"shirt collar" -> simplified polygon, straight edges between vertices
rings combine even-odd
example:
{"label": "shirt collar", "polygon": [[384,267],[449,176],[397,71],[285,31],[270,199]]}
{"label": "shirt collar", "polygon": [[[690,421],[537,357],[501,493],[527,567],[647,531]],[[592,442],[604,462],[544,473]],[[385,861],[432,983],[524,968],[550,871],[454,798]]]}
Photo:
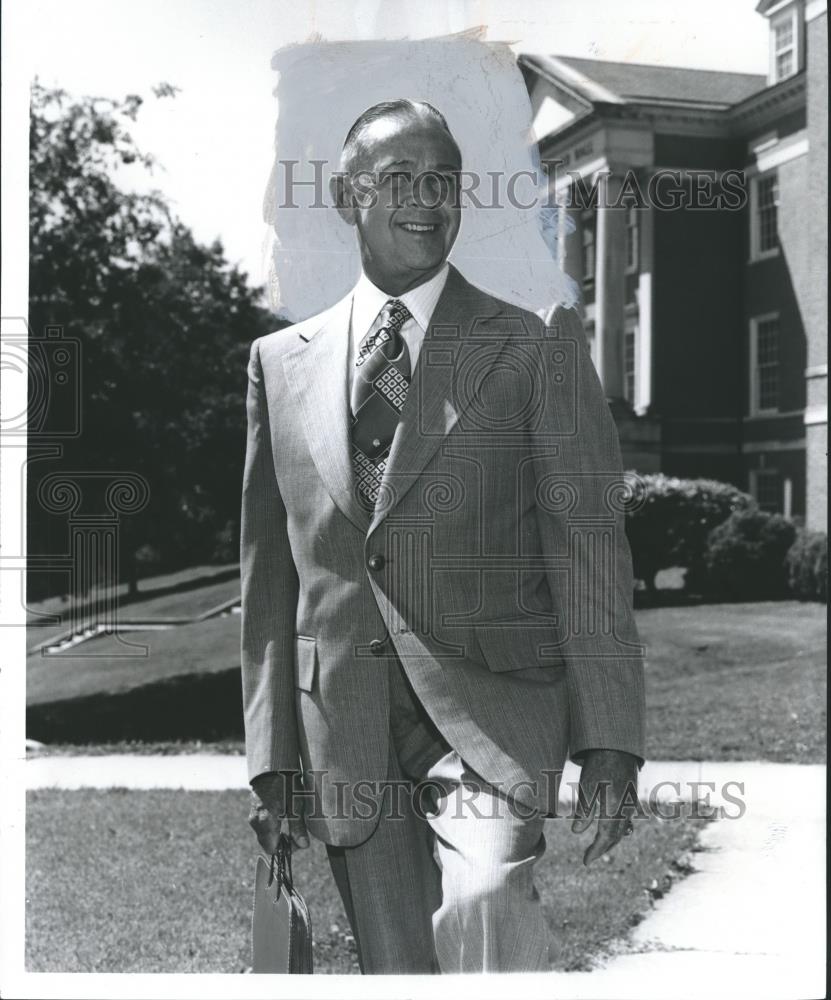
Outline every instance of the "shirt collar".
{"label": "shirt collar", "polygon": [[396,298],[406,306],[415,321],[423,331],[427,331],[433,313],[446,283],[449,271],[449,266],[446,262],[442,269],[432,278],[399,296],[392,296],[378,288],[363,272],[354,289],[352,311],[352,333],[359,339],[366,335],[386,302],[391,298]]}

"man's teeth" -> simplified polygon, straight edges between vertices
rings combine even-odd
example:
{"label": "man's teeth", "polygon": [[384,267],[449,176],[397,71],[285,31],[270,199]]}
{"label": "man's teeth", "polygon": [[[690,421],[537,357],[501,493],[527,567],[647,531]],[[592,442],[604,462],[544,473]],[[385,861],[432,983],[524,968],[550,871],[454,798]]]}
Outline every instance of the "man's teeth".
{"label": "man's teeth", "polygon": [[402,223],[402,226],[405,230],[413,232],[432,232],[437,228],[435,224]]}

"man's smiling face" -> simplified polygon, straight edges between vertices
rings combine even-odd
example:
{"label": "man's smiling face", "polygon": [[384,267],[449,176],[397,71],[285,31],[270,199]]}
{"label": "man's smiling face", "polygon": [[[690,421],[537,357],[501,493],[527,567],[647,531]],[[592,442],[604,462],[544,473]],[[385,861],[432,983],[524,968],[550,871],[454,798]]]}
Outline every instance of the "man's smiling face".
{"label": "man's smiling face", "polygon": [[459,231],[461,212],[456,191],[461,163],[459,150],[449,133],[436,122],[428,118],[387,116],[372,123],[362,132],[360,151],[351,164],[347,198],[351,198],[351,209],[340,214],[357,228],[364,271],[377,286],[393,295],[401,294],[431,278],[444,264]]}

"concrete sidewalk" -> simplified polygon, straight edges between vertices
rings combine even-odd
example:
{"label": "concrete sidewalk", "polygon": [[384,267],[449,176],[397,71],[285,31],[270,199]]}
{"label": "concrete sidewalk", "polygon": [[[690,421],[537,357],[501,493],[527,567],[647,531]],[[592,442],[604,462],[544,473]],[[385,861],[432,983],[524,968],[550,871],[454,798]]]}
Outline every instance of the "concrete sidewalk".
{"label": "concrete sidewalk", "polygon": [[825,767],[812,765],[738,764],[701,765],[707,780],[732,773],[728,780],[745,780],[746,813],[738,820],[723,819],[706,827],[700,840],[705,850],[694,855],[695,872],[675,886],[633,934],[627,950],[597,971],[566,975],[554,994],[561,997],[636,1000],[683,998],[771,1000],[825,997]]}
{"label": "concrete sidewalk", "polygon": [[[660,805],[677,799],[707,801],[723,818],[707,826],[702,835],[703,851],[695,854],[696,872],[677,884],[633,934],[621,952],[600,968],[588,973],[553,973],[545,977],[548,995],[577,1000],[684,1000],[705,995],[711,1000],[780,1000],[825,996],[825,766],[746,762],[649,762],[640,773],[640,796]],[[193,753],[179,756],[38,757],[22,763],[27,788],[125,787],[134,789],[167,788],[210,790],[247,787],[244,757]],[[560,799],[567,800],[580,771],[567,767]]]}

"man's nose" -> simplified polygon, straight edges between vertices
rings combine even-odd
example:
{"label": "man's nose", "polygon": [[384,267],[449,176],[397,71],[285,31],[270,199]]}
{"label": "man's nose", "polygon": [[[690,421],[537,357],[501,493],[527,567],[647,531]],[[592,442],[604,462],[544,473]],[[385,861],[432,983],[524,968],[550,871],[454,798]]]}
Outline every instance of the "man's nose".
{"label": "man's nose", "polygon": [[440,175],[433,171],[425,171],[415,176],[411,190],[414,205],[419,208],[434,209],[444,204],[447,198],[447,186]]}

